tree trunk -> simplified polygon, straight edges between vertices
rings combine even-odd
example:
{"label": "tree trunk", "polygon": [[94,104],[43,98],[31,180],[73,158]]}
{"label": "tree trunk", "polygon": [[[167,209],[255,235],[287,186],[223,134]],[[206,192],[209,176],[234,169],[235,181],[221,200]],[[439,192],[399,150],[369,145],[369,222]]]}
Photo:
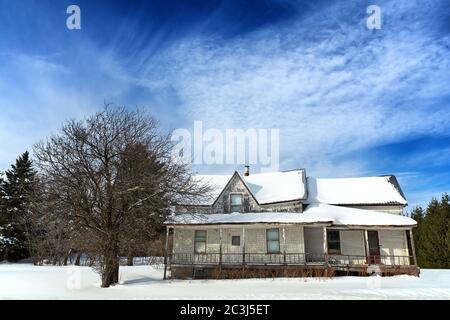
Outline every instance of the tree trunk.
{"label": "tree trunk", "polygon": [[119,282],[119,266],[116,262],[115,264],[111,264],[105,265],[103,274],[102,275],[102,287],[105,288],[109,287],[111,285],[115,284]]}
{"label": "tree trunk", "polygon": [[80,262],[82,253],[81,252],[77,253],[77,254],[75,262],[75,265],[78,266],[80,265]]}
{"label": "tree trunk", "polygon": [[69,254],[66,254],[64,257],[63,261],[63,265],[66,266],[67,266],[68,258],[69,258]]}
{"label": "tree trunk", "polygon": [[101,287],[106,288],[113,284],[118,283],[119,270],[118,251],[118,247],[117,243],[110,243],[105,250],[103,258],[103,263],[104,263],[102,275],[102,283]]}
{"label": "tree trunk", "polygon": [[5,250],[3,258],[3,260],[7,262],[8,260],[8,247],[6,247]]}
{"label": "tree trunk", "polygon": [[133,254],[129,253],[127,257],[127,266],[133,266],[133,258],[134,258]]}
{"label": "tree trunk", "polygon": [[114,284],[119,283],[119,264],[117,263],[114,270],[113,278],[113,282]]}

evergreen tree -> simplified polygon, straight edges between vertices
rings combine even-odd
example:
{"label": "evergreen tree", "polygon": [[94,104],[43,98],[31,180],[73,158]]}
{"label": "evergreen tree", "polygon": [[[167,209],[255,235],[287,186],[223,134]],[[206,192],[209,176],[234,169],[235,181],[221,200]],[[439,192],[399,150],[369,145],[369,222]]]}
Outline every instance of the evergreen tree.
{"label": "evergreen tree", "polygon": [[18,260],[29,256],[26,233],[23,222],[29,214],[30,210],[31,196],[34,192],[34,188],[36,179],[36,172],[33,167],[28,151],[25,151],[16,161],[15,165],[12,165],[10,170],[5,171],[5,179],[0,180],[0,187],[1,201],[0,214],[2,223],[3,253],[2,259],[7,260]]}
{"label": "evergreen tree", "polygon": [[446,192],[442,197],[441,202],[442,218],[443,222],[442,220],[443,227],[446,231],[444,239],[445,239],[445,244],[444,253],[445,251],[444,259],[446,262],[446,264],[444,264],[444,268],[450,268],[450,197]]}
{"label": "evergreen tree", "polygon": [[7,244],[9,241],[7,235],[8,224],[8,220],[6,212],[5,199],[5,195],[3,191],[3,187],[5,182],[3,178],[3,173],[0,172],[0,261],[4,260],[4,258],[7,258],[7,251],[8,247]]}
{"label": "evergreen tree", "polygon": [[430,268],[450,268],[450,249],[449,242],[450,232],[449,228],[450,216],[450,207],[449,203],[450,199],[448,194],[444,194],[440,202],[436,199],[432,199],[427,208],[425,217],[422,223],[418,248],[422,262],[421,267]]}
{"label": "evergreen tree", "polygon": [[426,261],[420,246],[422,242],[423,224],[425,216],[425,214],[423,208],[419,206],[417,206],[412,210],[411,214],[411,218],[415,220],[417,222],[417,226],[413,231],[413,238],[415,246],[417,262],[419,266],[422,266],[425,261]]}

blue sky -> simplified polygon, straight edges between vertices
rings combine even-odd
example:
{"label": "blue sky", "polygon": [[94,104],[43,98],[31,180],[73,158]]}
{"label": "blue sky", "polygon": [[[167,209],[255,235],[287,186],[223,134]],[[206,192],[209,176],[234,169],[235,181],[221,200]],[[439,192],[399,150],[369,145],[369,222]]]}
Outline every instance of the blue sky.
{"label": "blue sky", "polygon": [[[22,1],[0,0],[0,170],[7,169],[17,155],[57,129],[66,118],[81,118],[102,108],[104,101],[130,106],[144,106],[154,113],[165,130],[192,127],[194,120],[201,120],[207,128],[280,128],[280,169],[306,168],[308,174],[323,177],[396,174],[411,205],[424,203],[450,189],[450,4],[447,0],[341,1],[210,1]],[[366,29],[366,7],[371,4],[379,5],[382,11],[382,30]],[[66,25],[66,7],[75,3],[81,7],[82,30],[67,30]],[[195,167],[198,172],[212,172],[211,167]],[[219,171],[230,171],[229,167],[215,168]]]}

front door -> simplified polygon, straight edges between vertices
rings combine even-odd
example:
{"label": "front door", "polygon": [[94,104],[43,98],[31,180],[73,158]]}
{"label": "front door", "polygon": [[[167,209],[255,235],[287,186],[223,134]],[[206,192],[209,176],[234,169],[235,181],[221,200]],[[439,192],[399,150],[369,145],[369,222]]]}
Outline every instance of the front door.
{"label": "front door", "polygon": [[369,264],[377,264],[381,263],[380,252],[379,240],[378,231],[368,231],[368,236],[369,254],[368,261],[369,259]]}

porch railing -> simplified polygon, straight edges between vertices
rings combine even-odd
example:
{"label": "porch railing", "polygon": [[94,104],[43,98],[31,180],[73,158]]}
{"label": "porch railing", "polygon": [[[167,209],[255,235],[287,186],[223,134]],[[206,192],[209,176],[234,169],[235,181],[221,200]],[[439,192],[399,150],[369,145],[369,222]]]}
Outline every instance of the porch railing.
{"label": "porch railing", "polygon": [[168,264],[185,265],[279,265],[316,265],[347,266],[372,265],[370,264],[393,266],[410,265],[411,256],[384,255],[378,256],[352,255],[344,255],[316,253],[271,253],[269,254],[263,253],[175,253],[168,256]]}

